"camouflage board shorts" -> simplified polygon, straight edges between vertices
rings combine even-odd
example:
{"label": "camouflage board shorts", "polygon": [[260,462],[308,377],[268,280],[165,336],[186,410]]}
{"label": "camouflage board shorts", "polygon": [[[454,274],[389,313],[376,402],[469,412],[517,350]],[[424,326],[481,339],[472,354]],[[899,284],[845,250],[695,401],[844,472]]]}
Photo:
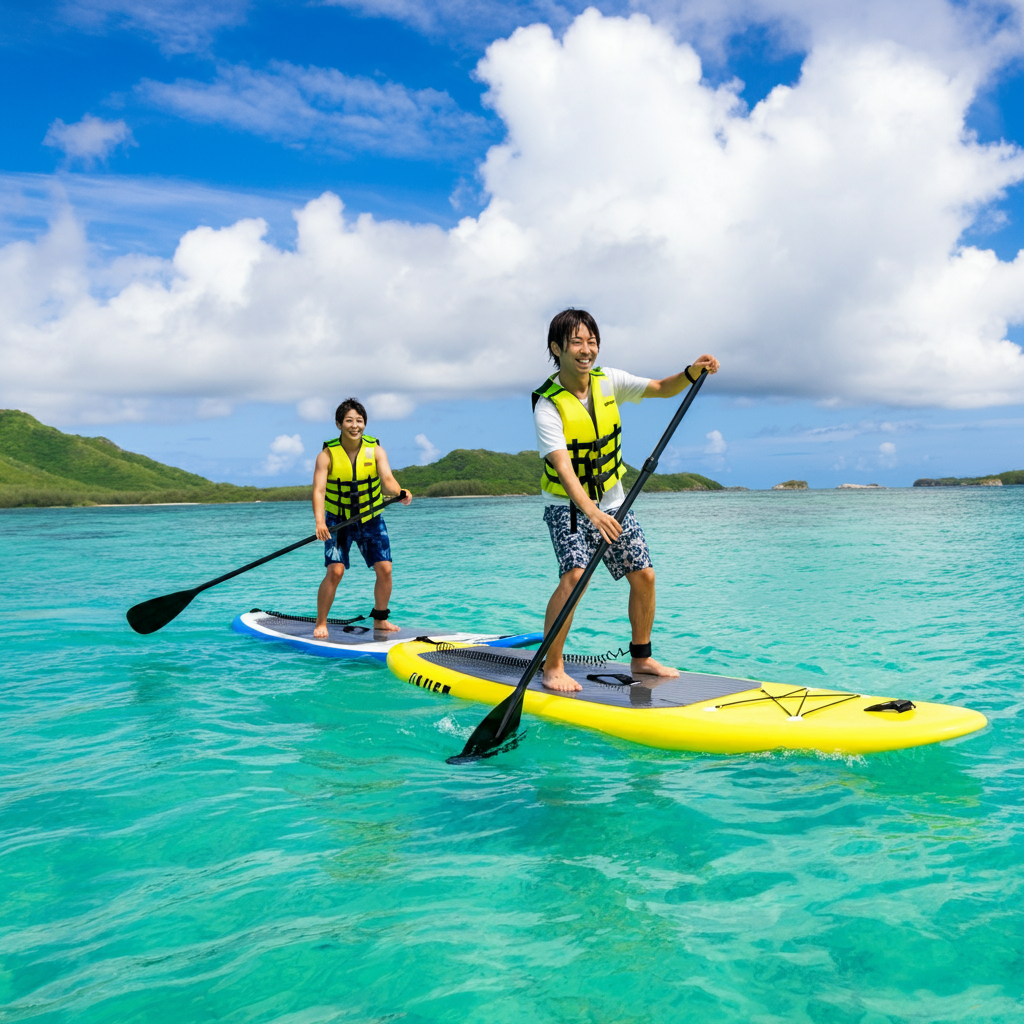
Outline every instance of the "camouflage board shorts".
{"label": "camouflage board shorts", "polygon": [[[602,541],[601,534],[582,512],[577,511],[577,530],[572,533],[569,505],[547,505],[543,517],[548,526],[558,563],[560,576],[574,568],[584,569]],[[602,559],[613,579],[618,580],[630,573],[646,568],[654,568],[643,531],[631,510],[623,520],[623,531],[618,540],[607,549]]]}

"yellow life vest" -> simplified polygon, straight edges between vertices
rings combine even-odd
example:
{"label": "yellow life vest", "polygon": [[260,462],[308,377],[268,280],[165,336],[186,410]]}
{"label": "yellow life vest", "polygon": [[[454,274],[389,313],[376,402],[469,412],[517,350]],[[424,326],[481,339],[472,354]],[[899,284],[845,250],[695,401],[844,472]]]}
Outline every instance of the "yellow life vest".
{"label": "yellow life vest", "polygon": [[342,445],[340,437],[324,442],[323,448],[331,453],[331,464],[328,475],[325,502],[325,510],[348,519],[358,517],[363,524],[379,514],[382,503],[381,481],[377,473],[375,449],[378,443],[377,439],[364,434],[354,464]]}
{"label": "yellow life vest", "polygon": [[[599,502],[603,496],[626,472],[621,453],[621,422],[619,410],[607,377],[597,366],[590,373],[590,390],[594,411],[593,418],[583,403],[559,384],[555,373],[532,394],[533,407],[541,397],[551,399],[558,410],[574,472],[592,500]],[[541,486],[543,490],[560,497],[568,497],[551,462],[545,457]]]}

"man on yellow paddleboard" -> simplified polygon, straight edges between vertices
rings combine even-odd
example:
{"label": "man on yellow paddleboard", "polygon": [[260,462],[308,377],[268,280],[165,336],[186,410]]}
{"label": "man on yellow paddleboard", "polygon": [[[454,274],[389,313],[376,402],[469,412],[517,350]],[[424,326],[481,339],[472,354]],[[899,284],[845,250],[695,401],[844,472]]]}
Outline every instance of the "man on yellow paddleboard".
{"label": "man on yellow paddleboard", "polygon": [[[316,623],[313,636],[321,640],[328,637],[327,619],[339,584],[349,564],[350,545],[354,542],[376,576],[372,616],[375,630],[393,632],[401,628],[389,621],[389,601],[392,590],[392,560],[388,533],[380,511],[384,496],[402,495],[402,504],[409,505],[412,495],[401,488],[392,473],[386,453],[375,437],[365,436],[366,410],[358,400],[351,398],[340,404],[335,417],[340,437],[326,441],[315,463],[312,500],[317,538],[325,542],[326,574],[318,589]],[[353,519],[352,523],[332,534],[329,529],[345,519]]]}
{"label": "man on yellow paddleboard", "polygon": [[[567,309],[556,315],[549,326],[547,352],[559,370],[532,394],[539,454],[544,460],[541,488],[546,501],[544,515],[559,564],[560,581],[546,608],[545,629],[546,634],[603,538],[611,544],[602,559],[615,581],[625,576],[630,588],[628,611],[632,631],[631,672],[673,678],[678,670],[663,666],[651,657],[651,638],[655,609],[655,573],[645,538],[633,512],[629,511],[621,525],[613,516],[625,497],[621,481],[626,469],[622,458],[620,401],[636,402],[649,397],[672,398],[696,381],[699,371],[718,372],[719,361],[705,353],[680,373],[658,380],[637,377],[620,370],[595,366],[601,340],[595,319],[585,310]],[[556,691],[579,691],[582,686],[564,672],[563,646],[573,619],[571,615],[548,651],[543,672],[543,686]]]}

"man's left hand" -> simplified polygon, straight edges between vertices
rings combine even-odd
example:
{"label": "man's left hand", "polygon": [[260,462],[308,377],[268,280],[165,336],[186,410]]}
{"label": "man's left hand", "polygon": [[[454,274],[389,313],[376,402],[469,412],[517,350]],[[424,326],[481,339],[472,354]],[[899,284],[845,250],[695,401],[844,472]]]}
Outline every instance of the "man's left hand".
{"label": "man's left hand", "polygon": [[718,372],[720,365],[719,360],[710,354],[703,354],[696,359],[691,365],[692,369],[699,373],[700,369],[706,369],[710,375]]}

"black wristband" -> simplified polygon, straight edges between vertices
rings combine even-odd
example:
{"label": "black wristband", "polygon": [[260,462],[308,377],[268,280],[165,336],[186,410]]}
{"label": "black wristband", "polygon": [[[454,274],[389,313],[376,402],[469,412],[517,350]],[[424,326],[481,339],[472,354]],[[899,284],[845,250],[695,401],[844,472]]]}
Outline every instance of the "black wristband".
{"label": "black wristband", "polygon": [[379,610],[375,608],[371,612],[371,616],[374,620],[383,621],[388,620],[390,613],[390,609]]}
{"label": "black wristband", "polygon": [[629,648],[631,657],[637,659],[650,658],[652,653],[652,646],[650,642],[642,644],[636,644],[631,642]]}
{"label": "black wristband", "polygon": [[697,378],[691,376],[692,364],[687,366],[683,372],[687,379],[691,384],[695,384],[697,379],[699,379],[699,374]]}

